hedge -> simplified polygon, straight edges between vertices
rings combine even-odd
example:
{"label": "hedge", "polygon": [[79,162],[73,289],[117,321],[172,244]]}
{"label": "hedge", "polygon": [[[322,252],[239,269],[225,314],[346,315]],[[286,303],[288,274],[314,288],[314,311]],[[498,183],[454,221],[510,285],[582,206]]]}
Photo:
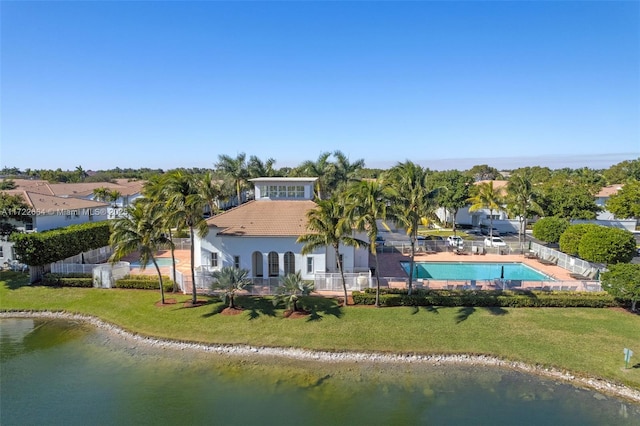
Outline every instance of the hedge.
{"label": "hedge", "polygon": [[70,226],[37,233],[13,233],[10,240],[14,242],[15,253],[21,262],[30,266],[40,266],[59,261],[77,255],[77,254],[109,245],[110,227],[108,222],[102,222],[88,223]]}
{"label": "hedge", "polygon": [[[155,275],[138,275],[134,276],[129,276],[115,281],[115,288],[130,289],[136,289],[159,290],[159,278]],[[164,291],[168,291],[172,289],[174,284],[172,280],[166,276],[162,276]]]}
{"label": "hedge", "polygon": [[[587,307],[598,308],[619,306],[620,302],[606,292],[557,292],[535,291],[491,291],[469,290],[415,290],[412,295],[408,295],[406,290],[388,290],[380,293],[380,306],[435,306],[458,307],[467,306],[482,307]],[[352,296],[355,304],[370,305],[375,304],[375,290],[367,289],[363,292],[353,292]]]}
{"label": "hedge", "polygon": [[93,287],[93,278],[91,274],[60,274],[48,273],[43,276],[41,283],[46,286],[67,287],[86,287],[88,288]]}

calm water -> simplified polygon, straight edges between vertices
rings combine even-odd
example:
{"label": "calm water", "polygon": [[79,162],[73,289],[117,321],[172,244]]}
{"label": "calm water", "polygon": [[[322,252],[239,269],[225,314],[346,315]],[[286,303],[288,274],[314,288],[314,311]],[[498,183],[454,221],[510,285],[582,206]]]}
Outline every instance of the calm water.
{"label": "calm water", "polygon": [[[499,278],[510,280],[537,281],[552,281],[553,279],[542,273],[522,263],[452,262],[416,262],[414,265],[414,278],[441,280],[493,280]],[[402,262],[403,267],[407,272],[409,267],[409,262]]]}
{"label": "calm water", "polygon": [[411,365],[384,366],[364,363],[330,364],[262,358],[248,359],[230,358],[187,350],[152,349],[75,322],[53,320],[1,319],[0,374],[2,389],[0,396],[0,422],[3,426],[32,424],[99,425],[184,425],[213,424],[236,425],[339,425],[640,425],[640,406],[567,385],[501,369],[438,367]]}

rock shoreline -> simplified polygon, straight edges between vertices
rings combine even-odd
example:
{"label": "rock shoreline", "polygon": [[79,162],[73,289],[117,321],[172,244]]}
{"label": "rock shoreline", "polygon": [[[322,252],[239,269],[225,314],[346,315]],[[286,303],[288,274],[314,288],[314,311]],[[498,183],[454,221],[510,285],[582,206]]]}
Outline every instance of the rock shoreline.
{"label": "rock shoreline", "polygon": [[600,379],[576,376],[570,373],[556,369],[527,364],[522,362],[510,361],[484,355],[459,354],[455,355],[433,354],[396,354],[353,352],[349,351],[341,352],[321,351],[296,348],[286,348],[239,345],[209,344],[159,339],[130,332],[92,316],[62,312],[40,311],[17,311],[13,312],[0,312],[0,318],[45,318],[81,321],[126,339],[159,348],[183,350],[193,350],[231,356],[251,356],[280,357],[301,360],[310,360],[324,362],[418,363],[444,365],[451,364],[501,367],[558,380],[634,402],[640,404],[640,390],[635,389]]}

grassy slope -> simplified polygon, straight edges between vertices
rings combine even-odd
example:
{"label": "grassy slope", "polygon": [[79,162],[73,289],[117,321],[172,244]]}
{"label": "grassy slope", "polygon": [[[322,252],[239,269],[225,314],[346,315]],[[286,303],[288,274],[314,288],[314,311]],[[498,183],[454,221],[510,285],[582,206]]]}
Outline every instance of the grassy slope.
{"label": "grassy slope", "polygon": [[[338,308],[332,300],[313,298],[315,316],[310,320],[283,319],[281,309],[274,310],[269,300],[240,299],[240,304],[248,308],[241,316],[219,316],[222,306],[218,301],[196,308],[184,308],[181,304],[160,308],[153,304],[159,300],[159,292],[150,291],[53,288],[24,286],[25,279],[14,273],[0,273],[0,310],[61,310],[93,315],[131,331],[172,339],[216,343],[236,343],[271,346],[295,346],[313,349],[429,353],[463,353],[488,354],[512,360],[557,367],[581,374],[613,380],[640,389],[640,316],[609,309],[552,309],[418,308],[382,308],[358,307]],[[632,360],[639,368],[624,369],[623,350],[627,346],[637,354]],[[176,295],[179,302],[188,300],[190,296]]]}

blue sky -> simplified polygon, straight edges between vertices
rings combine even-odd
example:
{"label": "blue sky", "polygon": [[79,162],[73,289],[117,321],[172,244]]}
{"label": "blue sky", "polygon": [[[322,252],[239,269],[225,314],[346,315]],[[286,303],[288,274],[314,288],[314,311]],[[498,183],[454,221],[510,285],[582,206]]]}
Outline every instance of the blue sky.
{"label": "blue sky", "polygon": [[502,168],[536,165],[600,168],[640,156],[640,3],[636,1],[433,2],[1,2],[1,91],[0,166],[25,168],[100,169],[119,167],[213,167],[220,153],[234,156],[239,152],[277,160],[276,167],[296,165],[325,151],[341,150],[353,160],[364,158],[368,167],[387,167],[408,159],[434,169],[467,168],[480,163]]}

